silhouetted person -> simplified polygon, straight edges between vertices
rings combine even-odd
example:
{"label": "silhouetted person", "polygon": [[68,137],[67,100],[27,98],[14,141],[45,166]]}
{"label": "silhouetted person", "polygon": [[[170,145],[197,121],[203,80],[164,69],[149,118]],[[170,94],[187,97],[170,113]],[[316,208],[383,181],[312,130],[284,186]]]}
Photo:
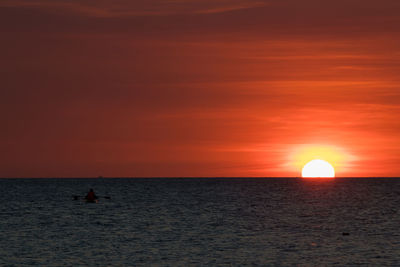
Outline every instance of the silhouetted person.
{"label": "silhouetted person", "polygon": [[94,189],[90,189],[90,190],[87,194],[85,198],[87,201],[92,202],[96,201],[98,198],[95,194],[93,190]]}

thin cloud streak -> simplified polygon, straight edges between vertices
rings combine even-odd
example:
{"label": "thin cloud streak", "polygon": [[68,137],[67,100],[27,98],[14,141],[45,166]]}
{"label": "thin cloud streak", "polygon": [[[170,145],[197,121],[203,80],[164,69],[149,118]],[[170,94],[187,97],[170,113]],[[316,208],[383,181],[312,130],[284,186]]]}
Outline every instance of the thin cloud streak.
{"label": "thin cloud streak", "polygon": [[228,1],[221,0],[207,1],[194,0],[178,1],[135,1],[135,2],[123,0],[103,1],[96,1],[96,4],[91,1],[72,1],[60,0],[56,1],[50,0],[4,0],[0,3],[0,7],[29,8],[40,9],[44,9],[50,12],[59,12],[61,11],[75,13],[88,16],[109,18],[118,17],[143,16],[165,16],[181,14],[211,14],[228,12],[237,10],[261,7],[268,4],[264,1],[248,1],[244,0]]}

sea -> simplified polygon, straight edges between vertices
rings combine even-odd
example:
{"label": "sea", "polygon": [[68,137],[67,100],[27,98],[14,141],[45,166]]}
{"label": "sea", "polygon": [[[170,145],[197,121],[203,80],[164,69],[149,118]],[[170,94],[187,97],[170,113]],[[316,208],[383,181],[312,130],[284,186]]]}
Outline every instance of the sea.
{"label": "sea", "polygon": [[[323,179],[279,178],[96,178],[89,179],[55,178],[51,179],[0,179],[0,266],[400,266],[400,178],[345,178]],[[82,199],[91,187],[99,197],[99,203],[87,203]]]}

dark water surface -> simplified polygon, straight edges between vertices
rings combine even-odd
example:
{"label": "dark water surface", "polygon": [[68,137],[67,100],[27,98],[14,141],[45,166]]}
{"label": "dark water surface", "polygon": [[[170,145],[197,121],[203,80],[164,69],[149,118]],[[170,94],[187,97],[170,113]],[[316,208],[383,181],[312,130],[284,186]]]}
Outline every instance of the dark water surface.
{"label": "dark water surface", "polygon": [[[324,180],[284,178],[254,179],[238,178],[212,179],[0,179],[0,266],[38,265],[43,266],[281,266],[400,266],[400,178],[364,178]],[[111,196],[111,200],[103,199],[96,205],[72,200],[72,195],[84,195],[91,186],[98,195]]]}

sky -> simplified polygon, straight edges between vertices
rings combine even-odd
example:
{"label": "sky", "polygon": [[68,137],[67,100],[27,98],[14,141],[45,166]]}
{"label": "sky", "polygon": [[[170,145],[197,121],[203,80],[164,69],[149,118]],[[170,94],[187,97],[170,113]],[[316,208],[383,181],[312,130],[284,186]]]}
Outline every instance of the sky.
{"label": "sky", "polygon": [[164,0],[0,0],[0,124],[0,177],[143,177],[250,176],[261,177],[300,176],[302,166],[312,159],[324,159],[333,165],[337,176],[400,176],[400,0]]}

